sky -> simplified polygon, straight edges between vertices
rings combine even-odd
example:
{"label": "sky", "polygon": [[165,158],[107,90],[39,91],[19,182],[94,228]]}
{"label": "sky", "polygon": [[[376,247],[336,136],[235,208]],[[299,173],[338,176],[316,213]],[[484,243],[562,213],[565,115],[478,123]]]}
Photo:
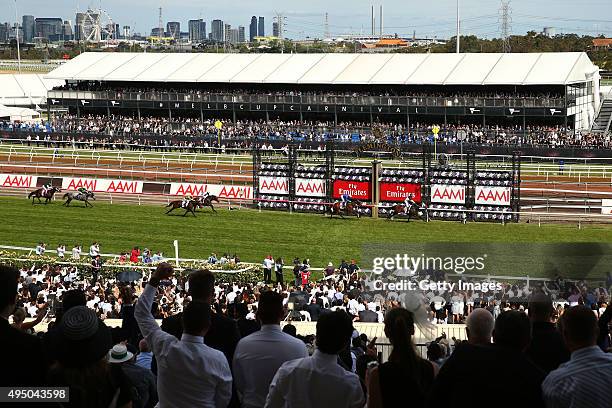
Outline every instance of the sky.
{"label": "sky", "polygon": [[[20,21],[23,14],[30,14],[39,17],[59,17],[70,20],[74,23],[76,10],[101,7],[117,24],[131,26],[133,32],[148,34],[152,28],[158,26],[158,8],[162,5],[164,25],[167,21],[180,21],[182,31],[187,31],[187,20],[202,17],[207,23],[207,30],[210,31],[210,20],[219,18],[235,27],[242,25],[248,28],[251,15],[264,16],[266,20],[266,34],[271,34],[273,17],[279,12],[285,16],[285,38],[323,38],[327,30],[333,37],[350,35],[371,34],[371,6],[375,5],[377,32],[379,28],[378,6],[384,5],[384,33],[405,36],[427,37],[448,38],[456,34],[456,0],[433,0],[427,1],[405,0],[301,0],[230,0],[225,2],[192,0],[0,0],[6,7],[0,7],[0,21],[15,22],[15,1]],[[510,4],[511,14],[511,34],[523,34],[530,30],[541,31],[546,26],[553,27],[556,33],[575,33],[589,35],[603,34],[612,37],[612,0],[512,0]],[[475,34],[482,37],[493,38],[500,36],[500,18],[501,0],[460,0],[462,35]],[[328,14],[328,31],[325,25],[325,13]]]}

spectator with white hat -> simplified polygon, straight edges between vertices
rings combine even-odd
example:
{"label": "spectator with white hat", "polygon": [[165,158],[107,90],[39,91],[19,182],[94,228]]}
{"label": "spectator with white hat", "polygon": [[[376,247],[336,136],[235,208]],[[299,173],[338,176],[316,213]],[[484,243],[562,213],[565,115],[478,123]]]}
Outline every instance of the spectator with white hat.
{"label": "spectator with white hat", "polygon": [[137,408],[154,407],[158,400],[156,386],[156,379],[151,371],[139,366],[135,362],[135,353],[130,352],[125,344],[119,344],[115,345],[108,353],[108,363],[119,365],[132,384],[134,392],[132,394],[133,396],[132,407]]}

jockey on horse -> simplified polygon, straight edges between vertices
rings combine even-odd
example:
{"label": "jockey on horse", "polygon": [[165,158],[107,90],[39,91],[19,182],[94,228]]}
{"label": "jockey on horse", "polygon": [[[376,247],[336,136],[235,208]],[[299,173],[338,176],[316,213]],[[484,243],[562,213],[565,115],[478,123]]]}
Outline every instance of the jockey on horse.
{"label": "jockey on horse", "polygon": [[344,192],[346,193],[342,194],[341,199],[340,209],[343,210],[347,207],[346,206],[348,203],[354,201],[348,192]]}
{"label": "jockey on horse", "polygon": [[181,208],[187,208],[188,204],[193,200],[193,197],[191,195],[188,195],[184,196],[182,201],[181,204]]}
{"label": "jockey on horse", "polygon": [[418,208],[418,204],[414,201],[414,194],[410,193],[406,197],[403,203],[404,203],[405,209],[405,214],[410,214],[410,211],[412,207]]}

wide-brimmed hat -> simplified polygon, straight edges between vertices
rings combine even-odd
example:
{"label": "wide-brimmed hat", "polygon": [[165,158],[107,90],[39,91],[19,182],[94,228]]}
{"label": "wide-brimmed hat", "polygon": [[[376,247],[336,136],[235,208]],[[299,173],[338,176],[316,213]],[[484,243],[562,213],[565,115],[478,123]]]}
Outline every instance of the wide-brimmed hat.
{"label": "wide-brimmed hat", "polygon": [[108,352],[112,345],[112,339],[110,330],[103,322],[99,320],[94,311],[84,306],[74,306],[63,315],[59,328],[59,346],[60,348],[58,358],[61,364],[68,367],[85,367],[98,361],[104,357]]}
{"label": "wide-brimmed hat", "polygon": [[333,265],[332,261],[331,263],[330,261],[328,264],[328,267],[332,267]]}
{"label": "wide-brimmed hat", "polygon": [[127,346],[123,344],[118,344],[114,346],[108,353],[108,359],[109,363],[122,363],[128,361],[132,359],[134,355],[132,352],[128,351]]}

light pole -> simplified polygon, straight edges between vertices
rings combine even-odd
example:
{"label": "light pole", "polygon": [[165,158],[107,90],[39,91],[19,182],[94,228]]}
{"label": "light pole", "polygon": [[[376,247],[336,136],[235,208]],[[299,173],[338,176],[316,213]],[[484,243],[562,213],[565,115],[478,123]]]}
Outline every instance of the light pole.
{"label": "light pole", "polygon": [[21,73],[21,69],[20,50],[19,29],[18,15],[17,8],[17,0],[14,0],[15,5],[15,9],[16,27],[15,25],[16,37],[17,52],[18,60],[18,71],[20,75]]}
{"label": "light pole", "polygon": [[457,31],[456,36],[456,53],[459,54],[460,52],[460,23],[459,4],[459,0],[457,0],[457,14],[456,12],[457,19],[456,23],[457,27],[456,26]]}

